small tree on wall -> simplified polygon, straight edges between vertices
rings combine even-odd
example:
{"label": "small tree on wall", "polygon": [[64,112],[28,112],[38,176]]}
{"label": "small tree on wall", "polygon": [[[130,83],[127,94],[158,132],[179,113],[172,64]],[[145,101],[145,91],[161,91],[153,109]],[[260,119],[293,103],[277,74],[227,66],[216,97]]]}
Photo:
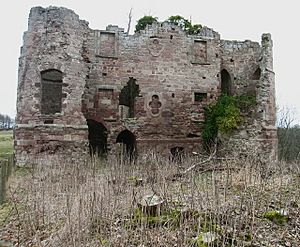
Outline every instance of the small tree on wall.
{"label": "small tree on wall", "polygon": [[[169,22],[179,26],[180,27],[187,33],[192,35],[197,34],[201,31],[202,27],[202,25],[198,24],[194,24],[194,25],[187,19],[179,15],[173,15],[175,16],[171,16],[166,20]],[[147,25],[150,25],[158,21],[158,18],[157,17],[149,16],[144,16],[137,21],[137,24],[135,28],[135,32],[137,32],[146,28]]]}
{"label": "small tree on wall", "polygon": [[152,25],[153,23],[158,21],[158,18],[157,17],[149,16],[145,16],[141,18],[137,21],[137,25],[135,27],[135,32],[137,32],[146,28],[147,25]]}
{"label": "small tree on wall", "polygon": [[201,31],[202,25],[198,24],[193,25],[189,20],[179,15],[173,15],[168,18],[168,21],[180,27],[189,34],[197,34]]}
{"label": "small tree on wall", "polygon": [[190,21],[183,17],[179,15],[174,15],[176,16],[170,16],[167,21],[169,21],[169,22],[179,26],[180,27],[189,34],[194,35],[192,34],[197,34],[201,31],[202,25],[198,24],[193,25]]}

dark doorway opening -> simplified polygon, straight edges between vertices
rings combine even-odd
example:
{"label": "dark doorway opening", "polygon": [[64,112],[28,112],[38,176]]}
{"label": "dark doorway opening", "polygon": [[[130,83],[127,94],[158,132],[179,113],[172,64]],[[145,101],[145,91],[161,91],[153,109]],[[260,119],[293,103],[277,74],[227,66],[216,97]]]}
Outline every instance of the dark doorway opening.
{"label": "dark doorway opening", "polygon": [[122,153],[126,156],[132,158],[135,156],[136,152],[136,139],[133,133],[128,130],[123,130],[125,131],[120,132],[118,136],[117,135],[116,143],[121,143],[122,145]]}
{"label": "dark doorway opening", "polygon": [[135,109],[134,110],[135,104],[135,98],[138,97],[139,93],[139,85],[136,84],[136,79],[134,79],[131,77],[128,82],[126,86],[121,90],[119,97],[119,105],[123,105],[128,107],[128,116],[129,118],[133,118],[134,117]]}
{"label": "dark doorway opening", "polygon": [[184,148],[182,147],[175,146],[177,147],[174,147],[170,149],[171,155],[171,157],[172,161],[177,162],[182,162],[182,160],[184,153]]}
{"label": "dark doorway opening", "polygon": [[88,119],[87,121],[88,129],[88,133],[89,145],[90,153],[91,155],[95,155],[103,157],[107,154],[107,130],[104,125],[94,120]]}
{"label": "dark doorway opening", "polygon": [[232,95],[230,94],[232,94],[231,90],[232,91],[231,79],[230,75],[226,69],[223,69],[221,72],[221,90],[222,94]]}

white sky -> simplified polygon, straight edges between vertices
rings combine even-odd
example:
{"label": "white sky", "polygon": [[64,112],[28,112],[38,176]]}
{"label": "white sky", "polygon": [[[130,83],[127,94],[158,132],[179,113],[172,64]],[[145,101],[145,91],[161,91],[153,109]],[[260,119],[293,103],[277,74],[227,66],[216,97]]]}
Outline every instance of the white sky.
{"label": "white sky", "polygon": [[13,117],[16,112],[15,108],[16,102],[18,59],[23,33],[27,28],[27,21],[30,8],[34,6],[63,6],[73,10],[83,19],[88,21],[92,29],[104,29],[109,24],[115,24],[126,29],[128,21],[128,13],[131,7],[133,8],[133,18],[131,30],[133,30],[137,20],[146,14],[150,14],[164,21],[169,16],[178,14],[188,18],[192,17],[192,22],[208,26],[220,33],[222,39],[242,40],[249,39],[260,42],[262,33],[267,32],[271,33],[274,44],[274,68],[276,75],[276,84],[277,106],[289,106],[295,110],[296,123],[300,123],[300,83],[298,74],[300,54],[300,17],[298,0],[252,0],[248,1],[236,0],[149,0],[105,0],[87,0],[83,1],[59,0],[8,0],[1,3],[0,18],[1,31],[0,46],[2,58],[1,63],[0,96],[0,113],[8,114]]}

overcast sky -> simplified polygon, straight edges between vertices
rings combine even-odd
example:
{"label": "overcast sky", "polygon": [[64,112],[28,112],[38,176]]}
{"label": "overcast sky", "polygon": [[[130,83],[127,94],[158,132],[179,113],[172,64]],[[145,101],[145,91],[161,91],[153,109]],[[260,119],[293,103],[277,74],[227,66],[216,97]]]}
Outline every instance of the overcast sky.
{"label": "overcast sky", "polygon": [[14,116],[16,112],[15,108],[16,102],[18,61],[23,32],[27,29],[27,21],[30,8],[34,6],[63,6],[73,10],[83,19],[88,21],[91,28],[96,29],[104,29],[109,24],[115,24],[126,29],[128,21],[128,13],[131,7],[133,8],[133,16],[132,29],[140,17],[150,14],[164,21],[168,16],[178,14],[192,19],[192,23],[198,23],[212,28],[220,34],[222,39],[239,40],[249,39],[260,42],[262,33],[268,32],[272,34],[274,45],[274,68],[276,75],[276,84],[277,106],[289,106],[295,113],[296,123],[300,123],[300,80],[298,75],[300,54],[300,27],[299,0],[293,0],[252,0],[248,1],[236,0],[171,0],[121,0],[117,1],[111,0],[88,0],[80,1],[54,0],[50,1],[46,0],[10,0],[1,2],[0,18],[1,32],[0,46],[2,58],[1,63],[0,98],[0,112]]}

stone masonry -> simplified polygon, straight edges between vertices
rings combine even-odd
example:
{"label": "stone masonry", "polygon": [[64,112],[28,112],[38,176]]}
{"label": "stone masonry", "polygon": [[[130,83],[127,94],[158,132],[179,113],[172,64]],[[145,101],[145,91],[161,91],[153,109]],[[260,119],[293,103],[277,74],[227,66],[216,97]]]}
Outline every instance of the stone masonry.
{"label": "stone masonry", "polygon": [[234,94],[252,93],[256,95],[257,105],[254,115],[228,141],[227,150],[234,152],[240,147],[242,152],[258,150],[271,160],[276,160],[277,140],[275,124],[275,100],[274,75],[272,61],[272,41],[269,34],[263,34],[261,44],[250,41],[234,41],[222,40],[218,33],[204,26],[198,35],[188,35],[179,27],[168,22],[156,23],[133,35],[125,34],[124,29],[110,25],[104,30],[93,30],[71,10],[65,8],[51,7],[47,8],[35,7],[30,10],[28,29],[24,34],[24,41],[19,61],[17,112],[15,132],[15,156],[18,164],[35,162],[38,157],[54,156],[67,157],[81,157],[89,153],[105,153],[114,154],[121,151],[130,154],[153,150],[164,155],[174,155],[179,152],[184,153],[199,152],[203,151],[202,134],[205,106],[216,101],[224,90]]}

